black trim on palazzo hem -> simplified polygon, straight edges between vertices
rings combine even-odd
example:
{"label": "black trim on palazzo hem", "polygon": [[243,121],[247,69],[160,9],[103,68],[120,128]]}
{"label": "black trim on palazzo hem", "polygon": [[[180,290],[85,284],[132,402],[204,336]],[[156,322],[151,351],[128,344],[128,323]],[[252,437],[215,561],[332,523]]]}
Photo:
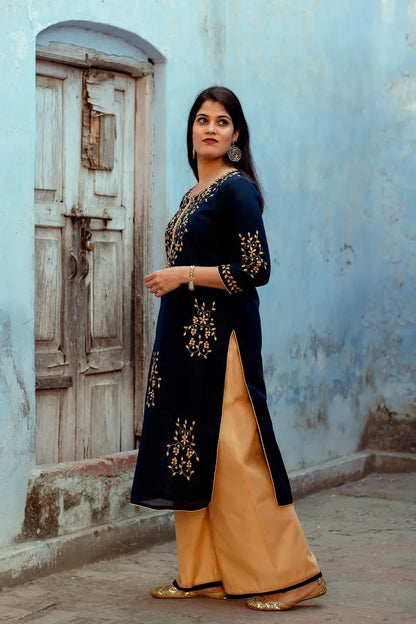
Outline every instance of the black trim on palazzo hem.
{"label": "black trim on palazzo hem", "polygon": [[172,583],[175,588],[182,591],[186,591],[186,592],[199,590],[209,588],[215,587],[222,586],[222,581],[216,581],[203,584],[195,585],[191,587],[187,588],[180,586],[175,579]]}
{"label": "black trim on palazzo hem", "polygon": [[284,592],[301,587],[305,585],[315,581],[322,577],[322,572],[319,573],[312,577],[306,580],[296,584],[286,587],[282,589],[277,589],[265,592],[261,592],[245,594],[226,594],[227,598],[230,599],[249,598],[273,593]]}

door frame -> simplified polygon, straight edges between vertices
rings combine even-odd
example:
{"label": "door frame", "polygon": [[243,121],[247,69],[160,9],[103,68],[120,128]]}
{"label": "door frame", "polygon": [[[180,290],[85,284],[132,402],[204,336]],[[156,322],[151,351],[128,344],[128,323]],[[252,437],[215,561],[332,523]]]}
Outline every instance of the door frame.
{"label": "door frame", "polygon": [[59,63],[82,68],[97,68],[122,72],[136,79],[135,127],[134,226],[132,281],[132,294],[133,342],[131,346],[134,369],[134,431],[137,447],[140,437],[146,388],[147,368],[146,364],[149,360],[152,342],[152,325],[150,321],[153,311],[151,296],[147,289],[143,288],[143,277],[151,271],[151,216],[153,153],[152,137],[153,133],[154,65],[150,62],[140,61],[130,57],[114,56],[89,48],[57,42],[50,42],[47,46],[36,44],[36,59]]}

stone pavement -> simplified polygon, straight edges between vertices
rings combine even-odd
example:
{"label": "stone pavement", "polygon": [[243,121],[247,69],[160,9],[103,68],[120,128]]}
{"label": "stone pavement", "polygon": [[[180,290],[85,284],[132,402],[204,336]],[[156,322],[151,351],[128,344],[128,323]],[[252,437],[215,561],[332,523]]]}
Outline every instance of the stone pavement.
{"label": "stone pavement", "polygon": [[205,624],[251,624],[287,622],[291,624],[345,623],[358,624],[408,624],[416,622],[416,474],[373,474],[359,481],[311,495],[300,500],[296,507],[312,549],[318,557],[328,583],[328,595],[302,604],[290,611],[262,613],[247,609],[243,600],[220,601],[203,598],[192,600],[155,600],[148,594],[153,585],[169,583],[176,572],[175,546],[172,542],[156,546],[114,559],[103,561],[40,579],[0,592],[0,622],[11,624]]}

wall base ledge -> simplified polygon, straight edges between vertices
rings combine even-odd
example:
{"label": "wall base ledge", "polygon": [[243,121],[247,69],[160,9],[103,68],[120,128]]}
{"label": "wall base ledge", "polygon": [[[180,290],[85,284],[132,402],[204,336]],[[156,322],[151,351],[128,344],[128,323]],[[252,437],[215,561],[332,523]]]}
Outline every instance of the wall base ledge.
{"label": "wall base ledge", "polygon": [[42,540],[32,540],[15,544],[0,551],[0,587],[14,586],[28,581],[38,577],[81,566],[102,559],[115,557],[128,552],[132,552],[174,539],[174,526],[173,513],[168,511],[158,512],[149,511],[130,519],[93,527],[74,533]]}
{"label": "wall base ledge", "polygon": [[384,473],[416,472],[416,453],[391,452],[372,449],[367,449],[352,454],[324,462],[320,464],[295,471],[289,473],[293,494],[296,499],[320,490],[339,486],[349,481],[358,480],[373,472]]}
{"label": "wall base ledge", "polygon": [[[37,577],[77,567],[101,559],[113,557],[174,539],[174,529],[173,514],[169,512],[160,512],[146,511],[137,517],[97,526],[75,533],[47,539],[26,541],[0,550],[0,587],[17,585]],[[416,472],[416,454],[396,452],[380,451],[369,449],[289,473],[295,499],[320,490],[338,486],[349,481],[359,480],[371,472],[385,473]]]}

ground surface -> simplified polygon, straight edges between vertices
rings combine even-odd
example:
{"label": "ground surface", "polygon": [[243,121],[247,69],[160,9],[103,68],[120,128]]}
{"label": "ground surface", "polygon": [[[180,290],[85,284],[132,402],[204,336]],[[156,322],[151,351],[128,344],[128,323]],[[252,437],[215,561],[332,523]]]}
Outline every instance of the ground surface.
{"label": "ground surface", "polygon": [[305,603],[290,611],[263,613],[247,609],[244,600],[217,601],[200,598],[193,600],[155,600],[148,594],[153,585],[169,583],[176,573],[175,545],[169,543],[107,561],[92,564],[79,569],[57,574],[0,592],[0,622],[24,624],[140,624],[249,624],[286,622],[293,624],[351,623],[356,624],[416,624],[416,474],[371,475],[363,480],[309,496],[297,502],[297,510],[313,551],[318,557],[328,583],[328,595]]}

